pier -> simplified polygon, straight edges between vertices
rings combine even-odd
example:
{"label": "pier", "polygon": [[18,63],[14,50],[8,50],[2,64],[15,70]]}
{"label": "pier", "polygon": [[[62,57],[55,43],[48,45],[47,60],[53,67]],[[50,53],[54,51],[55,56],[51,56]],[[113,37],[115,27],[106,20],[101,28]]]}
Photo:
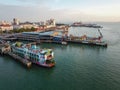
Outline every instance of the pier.
{"label": "pier", "polygon": [[107,43],[103,42],[99,43],[95,43],[91,41],[87,41],[77,40],[67,40],[68,43],[73,43],[80,44],[89,45],[96,46],[100,46],[107,47]]}
{"label": "pier", "polygon": [[[82,44],[89,45],[102,46],[107,47],[107,43],[101,40],[103,37],[103,36],[99,29],[98,30],[98,31],[100,35],[99,37],[88,37],[85,35],[77,37],[75,36],[68,36],[68,32],[62,31],[57,30],[59,31],[54,31],[38,32],[26,32],[15,34],[7,35],[2,37],[1,39],[8,41],[13,41],[20,40],[25,41],[36,42],[37,44],[44,43],[51,43],[64,44],[73,43]],[[57,33],[61,32],[62,34],[60,35]]]}
{"label": "pier", "polygon": [[24,65],[28,67],[28,68],[31,67],[32,63],[33,62],[31,62],[26,59],[22,58],[15,54],[11,52],[10,52],[6,54],[8,54],[8,55],[15,59],[15,60],[20,62]]}

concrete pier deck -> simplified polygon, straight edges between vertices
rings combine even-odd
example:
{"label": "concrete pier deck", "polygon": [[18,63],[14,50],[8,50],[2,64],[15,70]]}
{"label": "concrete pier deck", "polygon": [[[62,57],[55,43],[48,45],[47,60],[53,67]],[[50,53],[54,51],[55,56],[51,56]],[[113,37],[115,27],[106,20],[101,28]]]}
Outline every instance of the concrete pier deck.
{"label": "concrete pier deck", "polygon": [[31,62],[26,59],[22,58],[15,54],[11,52],[10,52],[7,54],[16,60],[20,62],[29,68],[30,66],[31,68],[32,63],[33,62]]}

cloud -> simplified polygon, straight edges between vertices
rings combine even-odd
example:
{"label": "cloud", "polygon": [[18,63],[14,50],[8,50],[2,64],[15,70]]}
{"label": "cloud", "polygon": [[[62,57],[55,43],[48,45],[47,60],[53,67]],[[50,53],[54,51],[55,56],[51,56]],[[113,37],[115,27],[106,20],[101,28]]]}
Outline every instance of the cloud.
{"label": "cloud", "polygon": [[45,7],[41,7],[37,8],[38,7],[31,7],[25,6],[27,7],[21,6],[12,6],[4,5],[0,5],[0,8],[2,8],[4,9],[1,9],[0,16],[0,18],[4,20],[7,19],[11,20],[16,17],[17,18],[18,18],[22,21],[26,20],[29,21],[35,21],[35,20],[39,21],[41,19],[42,21],[44,17],[45,19],[49,17],[49,14],[47,13],[51,13],[50,12],[49,8]]}
{"label": "cloud", "polygon": [[71,9],[61,9],[53,10],[48,7],[42,6],[44,7],[40,7],[26,6],[21,6],[5,5],[0,5],[0,22],[1,20],[12,21],[13,18],[17,18],[21,20],[19,21],[44,21],[48,19],[53,18],[58,22],[67,22],[82,21],[87,21],[91,22],[96,21],[119,21],[120,19],[120,17],[118,16],[101,16],[88,13],[85,13],[85,11],[82,11],[78,9],[79,10]]}
{"label": "cloud", "polygon": [[75,20],[79,20],[81,19],[81,15],[82,17],[85,16],[82,12],[78,12],[80,13],[74,11],[74,10],[72,11],[67,9],[51,10],[50,8],[46,7],[32,7],[28,6],[30,7],[26,6],[28,7],[23,6],[25,7],[21,6],[12,6],[4,5],[0,5],[0,8],[4,8],[2,9],[1,10],[0,15],[0,19],[3,20],[7,20],[12,21],[13,18],[17,18],[21,20],[19,21],[44,21],[48,19],[53,18],[57,20],[55,21],[62,22],[70,22]]}
{"label": "cloud", "polygon": [[25,2],[30,2],[32,1],[37,2],[43,2],[52,1],[50,0],[18,0],[16,1]]}
{"label": "cloud", "polygon": [[56,3],[60,1],[61,0],[17,0],[17,1],[21,2],[25,3],[23,2],[28,2],[29,3],[30,2],[38,4],[42,4],[51,3]]}
{"label": "cloud", "polygon": [[11,21],[12,19],[16,17],[17,18],[18,18],[22,21],[37,21],[46,20],[50,18],[57,18],[58,17],[59,18],[62,12],[60,11],[61,12],[57,11],[53,11],[51,10],[47,7],[30,7],[26,6],[28,7],[18,6],[14,6],[4,5],[0,5],[0,8],[2,8],[0,12],[0,19],[3,20],[7,20]]}

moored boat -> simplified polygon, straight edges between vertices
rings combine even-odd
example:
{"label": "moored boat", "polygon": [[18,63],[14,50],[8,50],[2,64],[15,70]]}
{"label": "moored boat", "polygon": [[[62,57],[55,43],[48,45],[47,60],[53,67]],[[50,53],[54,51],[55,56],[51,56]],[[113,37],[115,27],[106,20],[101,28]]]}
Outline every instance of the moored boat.
{"label": "moored boat", "polygon": [[96,24],[92,24],[88,23],[89,24],[85,23],[79,22],[75,22],[70,26],[75,27],[83,27],[96,28],[104,28],[101,26]]}
{"label": "moored boat", "polygon": [[55,66],[54,55],[54,53],[52,49],[41,49],[37,47],[35,43],[28,44],[24,44],[20,42],[17,42],[13,44],[11,48],[12,48],[12,52],[23,58],[27,58],[26,59],[31,61],[31,62],[36,64],[40,66],[47,67],[51,67]]}

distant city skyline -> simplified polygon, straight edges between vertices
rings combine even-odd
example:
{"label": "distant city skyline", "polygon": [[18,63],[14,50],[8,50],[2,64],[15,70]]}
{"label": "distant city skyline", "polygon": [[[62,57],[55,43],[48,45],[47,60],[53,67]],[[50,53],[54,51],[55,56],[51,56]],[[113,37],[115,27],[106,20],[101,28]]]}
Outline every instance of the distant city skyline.
{"label": "distant city skyline", "polygon": [[120,22],[120,11],[119,13],[120,7],[120,0],[1,0],[0,3],[0,21],[4,20],[7,21],[12,21],[14,17],[15,18],[18,18],[21,22],[28,21],[44,21],[48,19],[53,18],[57,21],[60,22],[72,22],[76,21],[91,22],[101,21],[106,22]]}

